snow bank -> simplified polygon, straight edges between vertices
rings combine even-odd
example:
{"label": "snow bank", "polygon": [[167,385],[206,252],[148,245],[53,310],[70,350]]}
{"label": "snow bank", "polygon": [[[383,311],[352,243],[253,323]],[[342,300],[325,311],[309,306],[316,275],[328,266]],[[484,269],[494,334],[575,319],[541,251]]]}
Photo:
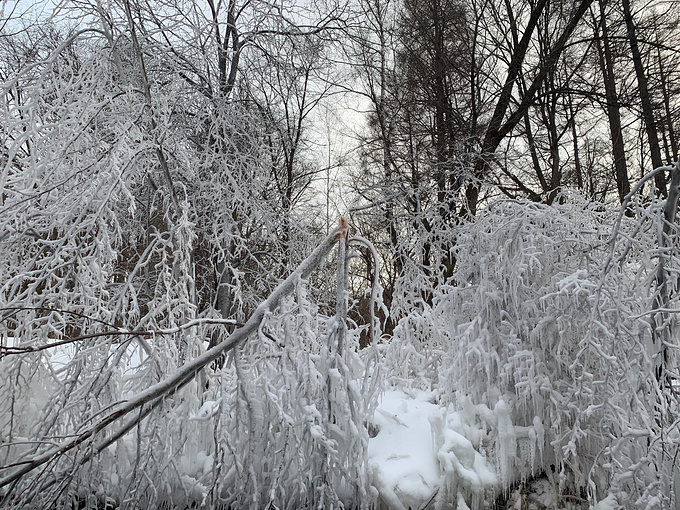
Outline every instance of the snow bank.
{"label": "snow bank", "polygon": [[369,449],[368,453],[371,479],[383,500],[392,509],[410,508],[418,508],[434,497],[441,483],[442,477],[429,418],[440,414],[441,407],[428,401],[434,396],[430,392],[414,391],[409,396],[402,391],[392,390],[385,393],[374,418],[374,424],[378,429],[378,434],[369,440]]}
{"label": "snow bank", "polygon": [[[475,405],[464,397],[459,397],[459,407],[437,405],[435,393],[412,389],[406,391],[392,389],[385,392],[372,422],[378,432],[369,442],[369,459],[371,482],[379,494],[383,504],[392,510],[445,507],[455,500],[459,508],[480,508],[485,502],[492,501],[501,490],[528,477],[537,453],[536,438],[543,435],[543,425],[535,419],[533,427],[514,426],[510,417],[510,404],[501,399],[493,410],[482,404]],[[537,482],[542,495],[552,494],[551,500],[555,501],[556,490],[547,479],[541,478]]]}

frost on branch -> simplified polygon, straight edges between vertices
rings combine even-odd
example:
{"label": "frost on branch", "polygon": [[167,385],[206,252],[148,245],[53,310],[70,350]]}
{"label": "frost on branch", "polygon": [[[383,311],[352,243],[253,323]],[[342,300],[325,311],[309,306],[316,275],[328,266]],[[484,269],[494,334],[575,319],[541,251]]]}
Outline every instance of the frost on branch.
{"label": "frost on branch", "polygon": [[[402,318],[386,359],[388,379],[397,384],[432,384],[442,403],[450,403],[464,417],[468,431],[486,430],[475,445],[494,464],[500,488],[530,477],[545,474],[558,491],[598,501],[610,494],[624,501],[662,501],[673,507],[675,457],[678,448],[675,341],[659,344],[658,337],[672,339],[678,305],[674,284],[664,300],[659,299],[659,265],[662,260],[664,280],[674,281],[679,265],[677,242],[661,242],[662,234],[674,240],[677,228],[664,222],[664,203],[653,199],[631,203],[635,218],[600,211],[574,197],[565,197],[564,203],[552,206],[510,201],[491,204],[474,224],[459,229],[456,246],[456,272],[448,285],[440,285],[434,293],[431,304]],[[469,503],[475,500],[473,486],[457,486]],[[457,484],[465,483],[455,463],[450,465]],[[436,363],[437,378],[430,377],[431,363]],[[425,374],[421,383],[413,376]],[[661,365],[667,377],[659,377]]]}
{"label": "frost on branch", "polygon": [[[134,487],[135,501],[154,507],[168,500],[177,506],[210,499],[210,504],[259,508],[263,502],[291,508],[345,504],[368,505],[371,499],[366,485],[365,460],[368,437],[365,424],[375,402],[374,381],[365,377],[366,370],[357,352],[358,330],[346,331],[346,352],[338,352],[337,324],[343,317],[321,319],[317,308],[307,301],[304,278],[323,261],[338,237],[333,232],[258,308],[250,319],[224,342],[188,362],[156,384],[131,394],[123,378],[119,391],[127,396],[106,408],[82,422],[74,416],[74,423],[46,424],[50,434],[68,435],[69,439],[46,443],[26,452],[20,446],[25,442],[11,436],[13,429],[24,430],[28,423],[42,420],[41,409],[11,409],[3,434],[9,429],[8,460],[0,484],[11,488],[5,496],[14,506],[24,506],[47,500],[58,506],[99,494],[120,503]],[[205,389],[196,387],[195,375],[225,351],[240,344],[223,370],[210,376],[211,384]],[[136,376],[148,358],[139,354],[134,362],[118,356],[105,358],[104,366]],[[71,403],[58,386],[52,391],[59,401],[49,406],[59,410]],[[19,385],[23,400],[29,396],[29,388]],[[99,395],[86,393],[91,387],[82,391],[95,404]],[[25,483],[37,490],[14,491]],[[2,364],[11,369],[13,360],[12,356]],[[32,471],[44,465],[51,467],[45,472]],[[255,332],[258,340],[243,344]],[[97,374],[90,375],[95,384],[101,384]],[[283,299],[296,290],[296,299]],[[65,353],[65,361],[70,363],[71,353]],[[44,360],[50,370],[54,360]],[[91,485],[96,479],[100,484],[98,489]],[[206,400],[201,406],[196,396]],[[2,388],[8,394],[13,387]]]}
{"label": "frost on branch", "polygon": [[[169,103],[165,94],[141,95],[136,87],[141,77],[127,34],[116,34],[117,45],[93,39],[92,53],[78,63],[62,59],[59,48],[47,59],[17,73],[1,87],[7,99],[0,113],[8,155],[0,169],[0,374],[0,497],[4,508],[99,507],[106,503],[152,507],[209,503],[258,507],[271,501],[280,507],[350,500],[367,489],[359,483],[366,437],[364,416],[372,404],[362,377],[362,362],[354,351],[356,333],[351,328],[346,335],[347,360],[332,366],[324,353],[330,336],[326,317],[306,295],[319,292],[307,281],[337,241],[333,234],[289,277],[289,270],[311,250],[314,228],[302,221],[289,223],[298,243],[281,243],[280,204],[268,175],[267,156],[257,114],[222,100],[209,101],[170,71],[149,89],[186,93],[184,122],[175,122],[181,106]],[[165,69],[167,54],[146,50],[147,68]],[[223,370],[205,370],[229,349],[256,337],[226,359]],[[164,172],[159,154],[171,154]],[[171,183],[179,201],[169,200]],[[283,297],[295,290],[294,299],[284,302]],[[328,415],[330,403],[336,404],[333,418]],[[211,339],[215,350],[205,351]]]}

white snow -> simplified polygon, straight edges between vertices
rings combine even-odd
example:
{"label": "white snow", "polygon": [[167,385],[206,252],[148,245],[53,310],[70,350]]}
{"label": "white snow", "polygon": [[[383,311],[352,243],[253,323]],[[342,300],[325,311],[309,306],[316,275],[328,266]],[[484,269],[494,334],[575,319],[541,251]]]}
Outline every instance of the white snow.
{"label": "white snow", "polygon": [[616,510],[620,508],[620,506],[617,502],[615,496],[609,494],[606,498],[598,502],[593,508],[593,510]]}
{"label": "white snow", "polygon": [[[434,393],[421,390],[402,391],[393,389],[385,392],[374,418],[374,424],[378,429],[377,435],[369,441],[369,462],[373,484],[385,504],[391,509],[422,508],[435,497],[454,498],[463,503],[466,495],[479,495],[498,486],[498,477],[492,465],[475,447],[484,432],[465,423],[463,415],[451,408],[433,403]],[[455,491],[451,494],[444,495],[448,491]]]}
{"label": "white snow", "polygon": [[434,496],[442,481],[429,417],[440,413],[440,406],[429,401],[433,396],[430,392],[413,391],[411,396],[399,390],[385,391],[373,422],[379,429],[378,434],[369,441],[369,463],[373,485],[377,488],[384,502],[391,508],[418,508]]}
{"label": "white snow", "polygon": [[[467,397],[459,396],[458,407],[439,405],[433,392],[412,389],[406,390],[389,389],[385,392],[374,416],[373,424],[379,431],[369,442],[369,462],[372,485],[378,492],[384,506],[393,510],[420,509],[448,501],[457,501],[458,508],[477,508],[480,502],[491,500],[503,490],[531,474],[523,471],[521,467],[534,462],[536,455],[542,455],[542,449],[536,445],[537,439],[543,442],[544,426],[536,416],[532,427],[513,426],[509,403],[500,398],[492,410],[481,404],[473,405]],[[532,508],[554,508],[558,501],[556,487],[546,478],[540,476],[528,482],[530,488],[524,492],[516,489],[509,495],[508,506],[530,504]],[[520,443],[526,447],[523,452],[517,447]],[[604,506],[599,510],[610,510]]]}

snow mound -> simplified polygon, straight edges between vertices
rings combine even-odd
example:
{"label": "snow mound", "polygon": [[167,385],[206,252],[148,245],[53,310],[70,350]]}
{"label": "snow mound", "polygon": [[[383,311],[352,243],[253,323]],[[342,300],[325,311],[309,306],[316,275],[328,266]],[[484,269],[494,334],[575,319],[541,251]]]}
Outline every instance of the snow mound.
{"label": "snow mound", "polygon": [[430,392],[414,391],[409,396],[402,391],[390,390],[385,393],[375,415],[373,424],[379,429],[377,435],[370,439],[368,452],[371,480],[386,505],[392,509],[419,508],[434,497],[441,483],[442,479],[429,418],[440,414],[441,407],[428,401],[434,396]]}
{"label": "snow mound", "polygon": [[[537,418],[531,427],[513,426],[509,405],[502,398],[492,410],[483,404],[473,405],[467,398],[459,396],[460,409],[436,404],[435,393],[412,389],[405,391],[392,389],[385,392],[372,422],[378,433],[369,441],[368,452],[371,480],[384,506],[393,510],[435,508],[446,507],[455,501],[458,508],[480,508],[485,502],[493,501],[500,492],[531,476],[531,468],[526,464],[533,464],[537,453],[542,454],[536,444],[543,434],[543,426]],[[517,490],[517,498],[538,508],[548,507],[557,499],[554,484],[546,479],[538,478],[531,483],[531,498]]]}
{"label": "snow mound", "polygon": [[475,445],[486,432],[469,425],[462,414],[432,402],[435,398],[434,393],[420,390],[409,390],[408,394],[400,390],[388,390],[384,395],[374,417],[374,425],[379,431],[369,442],[369,461],[372,484],[378,491],[383,503],[389,508],[394,510],[424,508],[433,503],[438,506],[443,500],[454,498],[459,501],[459,505],[473,494],[479,502],[487,490],[498,488],[498,477],[492,463],[488,462]]}

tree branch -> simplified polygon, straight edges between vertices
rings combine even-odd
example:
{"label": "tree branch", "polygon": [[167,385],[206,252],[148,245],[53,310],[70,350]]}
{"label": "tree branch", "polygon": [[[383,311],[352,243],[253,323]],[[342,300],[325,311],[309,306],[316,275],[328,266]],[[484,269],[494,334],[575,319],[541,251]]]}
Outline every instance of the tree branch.
{"label": "tree branch", "polygon": [[[26,474],[68,452],[80,445],[128,414],[150,403],[150,407],[141,411],[140,416],[144,415],[157,406],[162,398],[176,392],[190,381],[205,367],[257,331],[267,312],[276,308],[282,298],[291,293],[295,288],[299,280],[308,278],[310,274],[318,268],[337,242],[347,234],[347,224],[343,220],[309,256],[259,305],[245,324],[233,332],[226,340],[194,359],[186,363],[170,376],[128,400],[122,400],[111,406],[111,411],[77,436],[64,441],[61,445],[26,460],[24,465],[0,479],[0,487],[4,487],[17,481]],[[131,429],[140,418],[136,417],[124,424],[112,437],[117,439]],[[85,454],[85,460],[89,459],[113,441],[108,439]]]}

